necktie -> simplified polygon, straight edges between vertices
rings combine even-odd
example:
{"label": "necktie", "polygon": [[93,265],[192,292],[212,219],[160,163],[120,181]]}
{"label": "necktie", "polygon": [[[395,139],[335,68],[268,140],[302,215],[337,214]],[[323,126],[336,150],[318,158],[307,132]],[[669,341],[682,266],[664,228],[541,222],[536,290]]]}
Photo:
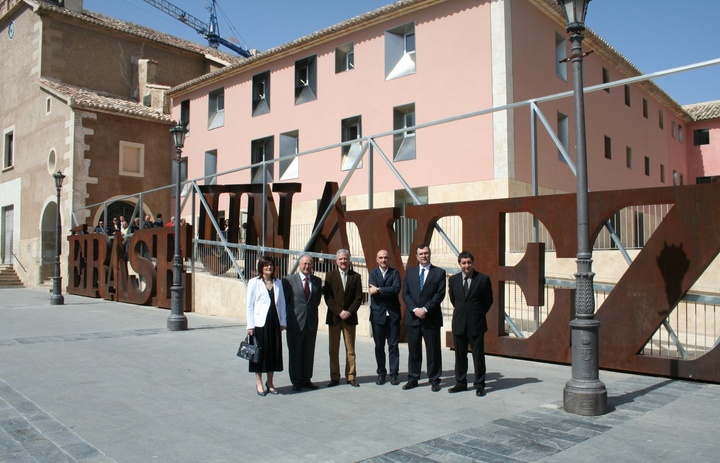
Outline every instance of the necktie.
{"label": "necktie", "polygon": [[347,276],[346,272],[342,271],[341,273],[342,277],[342,282],[344,291],[346,289],[347,277]]}
{"label": "necktie", "polygon": [[420,283],[420,291],[422,292],[424,286],[425,276],[425,268],[422,268],[420,274],[419,285]]}
{"label": "necktie", "polygon": [[466,276],[464,280],[464,294],[466,295],[468,294],[469,286],[469,277]]}
{"label": "necktie", "polygon": [[304,280],[304,291],[306,298],[306,300],[309,300],[310,296],[309,279],[309,277],[305,277]]}

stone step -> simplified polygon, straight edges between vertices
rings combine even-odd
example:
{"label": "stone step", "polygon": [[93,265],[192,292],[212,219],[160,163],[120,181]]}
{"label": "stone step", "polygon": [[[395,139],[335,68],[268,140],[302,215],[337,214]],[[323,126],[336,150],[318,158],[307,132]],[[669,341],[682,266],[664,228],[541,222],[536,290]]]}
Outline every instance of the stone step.
{"label": "stone step", "polygon": [[11,264],[2,264],[0,267],[0,287],[22,287],[24,286]]}

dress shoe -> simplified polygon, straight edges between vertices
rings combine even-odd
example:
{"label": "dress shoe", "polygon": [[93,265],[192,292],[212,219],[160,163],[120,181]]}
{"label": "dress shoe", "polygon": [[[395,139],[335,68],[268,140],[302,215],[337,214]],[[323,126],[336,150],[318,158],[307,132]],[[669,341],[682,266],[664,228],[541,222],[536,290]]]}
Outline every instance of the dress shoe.
{"label": "dress shoe", "polygon": [[384,375],[379,375],[376,381],[376,384],[379,385],[383,385],[386,381],[386,376]]}
{"label": "dress shoe", "polygon": [[302,386],[308,389],[313,390],[317,390],[318,388],[319,387],[310,381],[305,381]]}
{"label": "dress shoe", "polygon": [[484,389],[485,388],[480,388],[476,390],[476,396],[479,397],[483,397],[487,394],[486,393]]}
{"label": "dress shoe", "polygon": [[266,396],[266,392],[264,390],[262,391],[257,390],[257,389],[256,387],[256,392],[258,396],[264,397]]}
{"label": "dress shoe", "polygon": [[267,382],[265,383],[266,389],[266,393],[268,393],[274,395],[278,395],[279,393],[274,387],[270,387]]}
{"label": "dress shoe", "polygon": [[456,384],[456,385],[448,389],[448,392],[451,393],[455,393],[465,391],[467,390],[467,386],[465,385]]}
{"label": "dress shoe", "polygon": [[293,384],[292,386],[292,390],[296,392],[302,391],[301,390],[301,386],[297,384]]}
{"label": "dress shoe", "polygon": [[431,388],[432,392],[439,392],[441,389],[440,382],[433,382]]}
{"label": "dress shoe", "polygon": [[398,375],[391,375],[391,385],[395,386],[399,385],[399,382]]}
{"label": "dress shoe", "polygon": [[417,380],[410,380],[401,388],[404,390],[409,390],[414,388],[418,386],[418,384]]}
{"label": "dress shoe", "polygon": [[340,382],[336,380],[332,380],[328,383],[327,387],[333,387],[338,385],[339,383]]}
{"label": "dress shoe", "polygon": [[355,380],[348,380],[347,383],[348,384],[354,387],[360,387],[360,384]]}

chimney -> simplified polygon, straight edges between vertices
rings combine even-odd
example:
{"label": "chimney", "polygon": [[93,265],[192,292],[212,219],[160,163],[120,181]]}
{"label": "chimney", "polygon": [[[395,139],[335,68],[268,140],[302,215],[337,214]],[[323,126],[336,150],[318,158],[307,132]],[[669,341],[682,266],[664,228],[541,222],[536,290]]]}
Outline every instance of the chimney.
{"label": "chimney", "polygon": [[67,9],[76,13],[78,13],[82,14],[83,10],[83,0],[64,0],[63,2],[63,6]]}

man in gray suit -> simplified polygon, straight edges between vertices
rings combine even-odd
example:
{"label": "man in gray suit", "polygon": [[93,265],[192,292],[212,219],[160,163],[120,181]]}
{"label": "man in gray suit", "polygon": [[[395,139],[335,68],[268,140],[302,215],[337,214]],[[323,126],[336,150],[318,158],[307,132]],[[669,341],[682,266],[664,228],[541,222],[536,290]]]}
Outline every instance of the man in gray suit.
{"label": "man in gray suit", "polygon": [[308,255],[303,255],[298,263],[299,272],[284,278],[283,285],[287,310],[287,341],[289,356],[289,372],[293,391],[300,391],[303,387],[314,390],[319,387],[310,381],[313,374],[314,356],[318,325],[318,309],[322,296],[322,282],[319,277],[312,275],[313,267],[313,258]]}

